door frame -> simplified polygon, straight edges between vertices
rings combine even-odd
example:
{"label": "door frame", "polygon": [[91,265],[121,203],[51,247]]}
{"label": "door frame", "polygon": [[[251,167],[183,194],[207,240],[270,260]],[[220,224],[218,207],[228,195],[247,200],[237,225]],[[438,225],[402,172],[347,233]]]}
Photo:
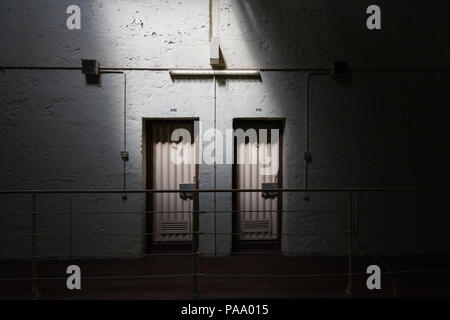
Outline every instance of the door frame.
{"label": "door frame", "polygon": [[[239,219],[237,196],[237,192],[232,192],[232,228],[233,232],[232,241],[232,251],[273,251],[277,252],[281,251],[282,214],[283,202],[283,192],[278,192],[277,217],[277,240],[239,240],[239,234],[240,232],[238,223]],[[262,124],[274,124],[280,129],[279,150],[278,187],[279,188],[283,188],[283,142],[286,118],[233,118],[233,130],[239,127],[240,124],[250,125],[255,123],[255,127]],[[237,146],[233,137],[233,148],[234,152],[232,170],[232,188],[237,189],[238,178],[237,161]]]}
{"label": "door frame", "polygon": [[[182,252],[192,251],[194,243],[196,246],[195,250],[198,250],[198,241],[194,241],[195,234],[192,235],[191,241],[175,241],[160,243],[153,240],[154,225],[153,220],[153,193],[146,193],[143,195],[144,221],[144,253],[173,251]],[[152,133],[152,125],[157,124],[189,123],[194,126],[194,122],[199,120],[199,118],[143,118],[143,155],[143,178],[144,190],[152,190],[153,186],[152,143],[153,138]],[[199,204],[198,193],[194,193],[192,219],[191,226],[192,230],[198,230],[199,222],[198,211],[199,213]],[[198,183],[199,167],[198,162],[195,166],[195,176],[197,177],[195,183],[197,190],[199,187]],[[193,140],[197,143],[196,150],[198,150],[198,143],[201,143],[200,136],[198,141]],[[193,138],[196,139],[195,135]]]}

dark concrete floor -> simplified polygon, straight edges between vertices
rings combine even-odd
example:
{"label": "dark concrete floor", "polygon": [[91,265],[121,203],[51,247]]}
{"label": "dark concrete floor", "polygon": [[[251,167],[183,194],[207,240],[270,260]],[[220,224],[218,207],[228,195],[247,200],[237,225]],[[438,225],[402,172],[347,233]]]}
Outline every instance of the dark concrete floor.
{"label": "dark concrete floor", "polygon": [[[261,253],[240,255],[225,257],[199,257],[197,261],[198,271],[197,285],[199,299],[246,298],[309,298],[350,297],[346,291],[348,278],[346,274],[348,265],[347,257],[291,257],[278,254]],[[39,261],[37,267],[39,280],[38,287],[41,299],[194,299],[193,257],[184,256],[148,256],[138,259],[99,259],[64,261]],[[404,273],[394,274],[392,279],[387,273],[382,276],[382,289],[371,291],[366,288],[366,267],[371,264],[378,264],[384,272],[387,268],[371,258],[363,257],[355,257],[352,264],[355,275],[352,277],[353,297],[450,297],[450,256],[405,256],[401,257],[383,257],[390,271],[408,271]],[[0,278],[29,278],[26,280],[0,281],[0,299],[31,299],[31,261],[1,261],[0,266]],[[66,285],[66,267],[72,264],[80,265],[82,272],[82,290],[67,290]],[[177,277],[148,278],[145,276],[167,275],[177,275]],[[288,277],[301,274],[314,275],[310,277]],[[393,294],[393,283],[398,292]],[[415,274],[411,271],[422,271]],[[267,278],[263,275],[274,275]]]}

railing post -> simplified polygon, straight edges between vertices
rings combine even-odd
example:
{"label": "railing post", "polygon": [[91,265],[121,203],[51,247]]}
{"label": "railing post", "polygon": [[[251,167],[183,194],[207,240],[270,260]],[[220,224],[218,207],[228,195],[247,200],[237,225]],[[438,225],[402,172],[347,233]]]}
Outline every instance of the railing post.
{"label": "railing post", "polygon": [[357,190],[355,193],[355,201],[354,212],[355,228],[353,231],[356,240],[357,240],[356,244],[356,248],[355,248],[357,259],[359,259],[359,247],[360,247],[358,239],[359,239],[359,222],[360,224],[359,215],[359,193]]}
{"label": "railing post", "polygon": [[32,271],[31,269],[32,275],[32,299],[34,300],[39,298],[38,286],[37,281],[37,267],[36,246],[36,212],[37,214],[36,208],[37,204],[36,203],[36,193],[32,193]]}
{"label": "railing post", "polygon": [[[198,236],[198,216],[197,207],[194,202],[194,207],[192,221],[193,221],[192,226],[192,252],[193,274],[193,294],[194,298],[198,298],[198,292],[197,265],[197,258]],[[194,201],[197,201],[199,194],[198,192],[195,192],[195,197]]]}
{"label": "railing post", "polygon": [[70,248],[70,260],[74,259],[73,258],[73,215],[72,217],[73,211],[72,195],[70,195],[69,213],[70,233],[70,244],[69,242]]}
{"label": "railing post", "polygon": [[349,200],[348,221],[349,225],[348,236],[348,281],[346,291],[348,295],[352,296],[353,293],[352,288],[352,266],[353,260],[352,262],[353,254],[353,223],[352,219],[353,213],[353,193],[349,191]]}

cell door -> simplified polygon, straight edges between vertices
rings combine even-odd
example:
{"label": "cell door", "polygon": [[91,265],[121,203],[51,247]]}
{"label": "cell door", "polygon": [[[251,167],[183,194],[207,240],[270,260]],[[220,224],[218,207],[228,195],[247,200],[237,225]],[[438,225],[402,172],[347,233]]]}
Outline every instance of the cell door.
{"label": "cell door", "polygon": [[[197,167],[196,163],[197,149],[196,137],[194,137],[194,121],[161,121],[152,122],[147,130],[150,131],[150,141],[147,145],[150,161],[149,181],[152,189],[173,190],[197,188]],[[165,244],[172,243],[188,243],[192,240],[193,216],[192,212],[197,205],[193,193],[153,193],[150,200],[151,206],[147,205],[147,208],[151,208],[151,217],[146,217],[152,219],[151,230],[153,243]]]}
{"label": "cell door", "polygon": [[[234,185],[236,189],[278,189],[282,186],[281,167],[282,121],[245,121],[241,120],[234,123],[235,144]],[[240,192],[235,196],[234,205],[237,216],[235,216],[235,231],[238,235],[236,240],[241,242],[254,241],[264,241],[273,242],[279,240],[279,228],[281,216],[281,192]]]}

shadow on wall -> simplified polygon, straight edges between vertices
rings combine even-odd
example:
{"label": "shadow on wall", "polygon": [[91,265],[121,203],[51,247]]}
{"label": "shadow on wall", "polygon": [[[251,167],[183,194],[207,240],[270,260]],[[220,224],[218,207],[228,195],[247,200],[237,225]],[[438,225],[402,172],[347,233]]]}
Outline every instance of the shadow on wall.
{"label": "shadow on wall", "polygon": [[[352,4],[329,1],[229,1],[221,2],[221,42],[228,67],[328,69],[335,60],[349,61],[350,68],[363,69],[384,69],[372,72],[352,71],[350,83],[343,85],[328,76],[313,76],[310,83],[309,116],[311,161],[309,175],[309,187],[433,187],[448,188],[450,179],[448,144],[450,137],[450,128],[447,123],[448,115],[448,88],[450,81],[448,58],[450,51],[448,22],[444,14],[435,14],[450,6],[447,0],[431,4],[421,1],[381,1],[377,3],[382,9],[382,31],[369,31],[366,27],[366,8],[371,2]],[[439,225],[449,225],[448,206],[444,200],[447,194],[438,193],[431,195],[362,195],[364,211],[361,216],[361,225],[369,234],[363,235],[369,249],[396,252],[422,253],[427,252],[449,252],[448,237]],[[274,73],[262,71],[262,83],[275,108],[281,110],[291,103],[284,93],[289,91]],[[294,90],[302,91],[296,106],[297,110],[303,117],[295,130],[301,140],[305,135],[305,72]],[[330,203],[330,199],[312,195],[310,203],[294,199],[288,205],[312,210],[323,203]],[[293,232],[306,228],[304,222],[315,220],[305,214],[304,218],[284,224]],[[294,180],[284,187],[303,187],[304,174]],[[321,239],[313,239],[308,247],[312,248]],[[287,119],[287,132],[295,125]],[[240,52],[235,52],[232,45],[243,47]],[[413,236],[420,228],[420,237]],[[432,71],[413,71],[426,68]],[[302,154],[303,150],[296,150],[296,154]],[[299,156],[299,162],[303,169],[303,163]],[[300,245],[306,239],[298,239]],[[379,231],[380,237],[373,237]]]}
{"label": "shadow on wall", "polygon": [[[313,149],[312,176],[311,182],[317,186],[393,186],[448,187],[448,175],[447,165],[448,155],[444,152],[450,129],[444,124],[448,114],[446,88],[449,82],[449,73],[441,68],[447,65],[450,46],[442,32],[449,33],[444,14],[436,16],[436,8],[450,7],[448,1],[438,1],[439,5],[429,5],[421,1],[378,2],[382,12],[382,24],[384,28],[380,31],[369,31],[364,24],[368,16],[365,12],[369,1],[354,5],[325,1],[228,1],[221,3],[221,41],[225,51],[230,50],[228,44],[239,43],[249,55],[242,54],[244,61],[262,68],[330,68],[334,60],[348,60],[351,69],[385,69],[377,72],[352,72],[350,82],[342,83],[328,76],[312,76],[310,83],[310,144]],[[264,89],[269,90],[276,108],[282,109],[286,103],[283,91],[290,89],[273,82],[278,79],[267,72],[263,74]],[[235,66],[239,61],[239,55],[226,52],[229,65]],[[304,80],[298,78],[302,83],[295,88],[304,95],[306,90]],[[410,68],[432,68],[436,71],[416,72]],[[301,113],[305,108],[305,99],[297,101]],[[425,166],[423,156],[433,161],[433,165]],[[411,15],[418,16],[414,24],[409,23]],[[302,138],[305,134],[304,130],[298,132]],[[387,71],[392,68],[406,71]],[[368,164],[361,168],[360,162]],[[426,45],[417,46],[418,42]],[[325,178],[331,174],[332,179]]]}
{"label": "shadow on wall", "polygon": [[[329,68],[334,60],[347,60],[353,68],[413,68],[448,67],[448,57],[450,53],[450,45],[447,40],[450,32],[446,15],[436,13],[450,11],[450,3],[445,0],[438,0],[431,4],[420,0],[411,1],[403,0],[394,2],[385,0],[376,1],[381,10],[382,30],[367,30],[366,21],[369,16],[366,12],[367,7],[373,3],[367,0],[351,4],[325,0],[248,1],[221,0],[221,43],[224,43],[225,53],[234,68],[242,63],[241,67],[276,68]],[[233,52],[235,47],[227,43],[245,42],[244,52]]]}

